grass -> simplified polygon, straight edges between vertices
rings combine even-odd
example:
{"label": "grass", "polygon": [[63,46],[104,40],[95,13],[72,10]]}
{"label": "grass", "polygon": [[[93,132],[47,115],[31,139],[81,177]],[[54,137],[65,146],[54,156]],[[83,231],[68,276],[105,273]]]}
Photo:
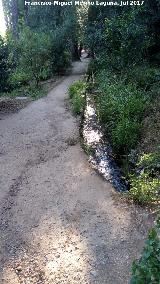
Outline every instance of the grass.
{"label": "grass", "polygon": [[123,81],[115,78],[108,74],[106,74],[106,80],[100,79],[105,77],[105,70],[103,75],[98,75],[97,80],[99,83],[99,87],[102,94],[96,99],[97,109],[98,115],[101,122],[105,127],[106,133],[109,137],[114,150],[116,154],[128,154],[137,144],[139,140],[142,124],[141,124],[144,113],[147,107],[149,102],[149,98],[142,91],[137,89],[135,85],[130,83],[126,85]]}
{"label": "grass", "polygon": [[89,156],[94,153],[94,152],[93,148],[89,145],[86,144],[82,138],[81,145],[84,151],[87,155],[88,156]]}
{"label": "grass", "polygon": [[69,88],[69,97],[71,102],[73,113],[76,115],[82,114],[84,109],[85,103],[85,97],[86,87],[86,83],[82,81],[80,81],[73,83]]}

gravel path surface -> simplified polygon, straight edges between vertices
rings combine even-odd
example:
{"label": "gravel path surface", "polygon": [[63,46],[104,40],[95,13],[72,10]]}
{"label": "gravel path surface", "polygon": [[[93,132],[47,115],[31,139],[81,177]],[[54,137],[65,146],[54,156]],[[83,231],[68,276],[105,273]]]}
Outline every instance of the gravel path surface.
{"label": "gravel path surface", "polygon": [[68,108],[67,89],[72,82],[79,79],[85,72],[87,65],[87,59],[74,64],[73,71],[71,75],[65,77],[63,81],[50,92],[47,97],[31,103],[26,107],[18,112],[2,118],[0,122],[0,246],[0,283],[7,284],[67,284],[71,283],[78,284],[90,284],[97,283],[122,284],[129,283],[131,262],[134,258],[138,257],[144,243],[148,221],[143,210],[139,210],[126,204],[119,198],[119,194],[90,167],[86,156],[83,152],[78,141],[79,139],[78,124]]}

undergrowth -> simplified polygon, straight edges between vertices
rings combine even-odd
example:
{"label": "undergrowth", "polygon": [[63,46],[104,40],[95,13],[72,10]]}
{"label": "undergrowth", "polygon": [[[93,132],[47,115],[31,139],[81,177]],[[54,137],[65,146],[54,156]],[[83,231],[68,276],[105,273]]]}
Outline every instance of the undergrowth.
{"label": "undergrowth", "polygon": [[34,84],[26,86],[24,86],[20,87],[9,92],[2,93],[1,96],[14,98],[19,97],[26,97],[31,98],[35,100],[40,98],[46,95],[46,90],[40,86],[37,86]]}
{"label": "undergrowth", "polygon": [[114,150],[116,154],[124,155],[127,154],[135,147],[139,140],[142,124],[142,119],[145,111],[149,103],[149,97],[140,90],[139,90],[135,84],[131,83],[125,84],[125,82],[119,77],[104,71],[101,72],[96,78],[100,89],[102,93],[96,100],[98,116],[105,128],[106,132],[109,137]]}
{"label": "undergrowth", "polygon": [[124,178],[128,180],[129,188],[130,188],[128,196],[137,203],[144,204],[160,201],[160,176],[159,172],[160,168],[160,152],[155,138],[150,139],[152,144],[156,143],[153,148],[158,150],[154,152],[140,152],[140,145],[143,144],[142,137],[142,131],[143,133],[143,139],[145,142],[144,129],[144,122],[146,117],[153,107],[153,105],[156,112],[155,103],[159,95],[158,86],[159,86],[160,72],[157,67],[151,67],[147,65],[141,66],[134,66],[128,70],[124,70],[120,72],[114,72],[107,69],[101,69],[97,71],[94,64],[92,62],[90,67],[95,75],[95,82],[92,88],[96,90],[95,101],[98,117],[104,128],[105,133],[111,144],[118,163],[122,168]]}
{"label": "undergrowth", "polygon": [[80,114],[82,114],[84,109],[85,103],[85,97],[86,87],[86,83],[82,81],[80,81],[73,83],[69,88],[69,97],[71,102],[73,113],[77,115]]}
{"label": "undergrowth", "polygon": [[145,204],[153,202],[159,201],[160,191],[160,182],[159,178],[155,178],[151,177],[149,172],[147,173],[142,172],[139,176],[135,175],[130,178],[131,187],[129,192],[129,196],[136,202],[140,203],[141,204]]}
{"label": "undergrowth", "polygon": [[159,149],[154,153],[144,154],[140,156],[138,161],[136,165],[136,173],[130,177],[131,188],[129,192],[129,196],[136,202],[143,204],[154,202],[158,202],[160,199],[160,153]]}
{"label": "undergrowth", "polygon": [[160,218],[159,218],[155,227],[149,231],[148,238],[147,240],[141,256],[140,260],[136,261],[133,262],[132,269],[132,277],[130,283],[131,284],[159,284],[160,282]]}

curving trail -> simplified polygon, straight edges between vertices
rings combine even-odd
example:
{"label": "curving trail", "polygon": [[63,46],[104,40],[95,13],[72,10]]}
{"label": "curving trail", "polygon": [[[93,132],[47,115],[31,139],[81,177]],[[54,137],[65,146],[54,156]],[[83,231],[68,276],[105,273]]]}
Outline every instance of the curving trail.
{"label": "curving trail", "polygon": [[90,168],[86,157],[78,141],[78,124],[68,107],[67,92],[68,87],[73,81],[77,80],[84,74],[87,67],[87,59],[74,64],[72,74],[64,78],[46,97],[31,103],[25,108],[0,120],[0,260],[0,283],[7,284],[67,284],[71,283],[76,284],[124,284],[129,283],[130,275],[130,268],[133,258],[138,257],[143,245],[146,235],[145,222],[145,212],[130,205],[125,204],[109,183],[105,182],[97,173]]}

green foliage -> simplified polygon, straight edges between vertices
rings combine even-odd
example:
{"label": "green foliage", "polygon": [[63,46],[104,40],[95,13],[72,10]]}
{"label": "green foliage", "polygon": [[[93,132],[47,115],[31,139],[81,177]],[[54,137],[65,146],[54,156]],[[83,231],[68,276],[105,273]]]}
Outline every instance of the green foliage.
{"label": "green foliage", "polygon": [[[1,48],[1,38],[0,43],[0,91],[6,91],[6,86],[11,85],[11,90],[16,89],[29,84],[32,82],[38,85],[39,81],[47,79],[52,77],[52,75],[59,74],[64,74],[66,69],[70,66],[73,53],[73,48],[78,39],[78,23],[76,10],[74,6],[72,7],[64,6],[62,10],[59,6],[54,6],[52,10],[48,4],[42,7],[38,5],[33,7],[30,7],[26,5],[20,0],[13,1],[13,6],[10,0],[2,1],[7,23],[7,34],[6,39],[7,45],[3,43],[3,48]],[[3,58],[1,59],[1,52]],[[8,63],[10,64],[8,68]]]}
{"label": "green foliage", "polygon": [[[160,189],[159,172],[159,156],[158,152],[144,155],[137,165],[129,160],[129,156],[137,146],[140,148],[140,142],[146,142],[144,126],[150,124],[154,126],[154,112],[155,114],[155,121],[158,120],[157,102],[159,98],[160,82],[160,72],[158,66],[159,61],[160,39],[160,31],[159,27],[160,19],[160,6],[158,1],[146,0],[142,6],[132,7],[89,7],[86,34],[86,44],[93,58],[89,66],[88,72],[89,78],[95,76],[95,83],[91,86],[98,91],[95,101],[99,119],[103,124],[107,137],[110,141],[117,158],[123,167],[123,172],[129,177],[130,171],[135,172],[130,179],[131,189],[129,193],[134,200],[140,203],[146,203],[159,200]],[[149,142],[155,140],[151,133]],[[151,124],[149,112],[153,112]],[[146,282],[136,282],[139,283],[148,283]]]}
{"label": "green foliage", "polygon": [[154,169],[154,172],[160,170],[160,150],[159,148],[156,152],[152,153],[148,153],[141,156],[137,164],[137,166],[143,168],[144,170],[148,170],[153,171]]}
{"label": "green foliage", "polygon": [[84,96],[77,94],[72,98],[72,108],[74,113],[77,114],[81,114],[83,111],[85,103],[85,99]]}
{"label": "green foliage", "polygon": [[[44,33],[39,33],[31,31],[29,28],[24,28],[20,35],[19,41],[18,42],[19,60],[18,65],[16,69],[16,73],[17,77],[12,76],[12,80],[14,78],[19,80],[21,77],[22,81],[23,82],[17,82],[22,83],[29,78],[31,80],[35,81],[38,86],[39,81],[48,77],[50,72],[50,68],[51,48],[51,41],[49,35],[48,35]],[[24,78],[25,76],[24,75],[26,74],[26,78]]]}
{"label": "green foliage", "polygon": [[91,146],[87,144],[86,145],[83,139],[82,146],[82,147],[85,153],[89,156],[93,153],[93,150]]}
{"label": "green foliage", "polygon": [[158,201],[160,200],[160,182],[159,178],[154,178],[150,176],[150,173],[146,173],[142,172],[141,174],[137,176],[137,175],[132,176],[130,181],[131,187],[130,191],[129,192],[129,196],[136,202],[141,203],[139,204],[144,204],[153,202]]}
{"label": "green foliage", "polygon": [[38,99],[46,95],[46,93],[45,89],[40,86],[34,85],[36,84],[30,84],[32,85],[28,85],[22,86],[18,88],[12,89],[14,90],[7,92],[3,93],[2,92],[3,96],[12,97],[10,98],[21,97],[29,97],[33,99]]}
{"label": "green foliage", "polygon": [[57,73],[59,74],[63,73],[66,69],[66,68],[70,66],[71,62],[71,52],[69,47],[67,44],[67,37],[66,32],[67,32],[65,28],[59,28],[52,33],[51,37],[52,41],[51,56],[50,63],[51,61],[52,71],[53,73]]}
{"label": "green foliage", "polygon": [[141,62],[146,50],[148,49],[152,42],[152,37],[147,35],[146,29],[145,25],[141,24],[138,18],[140,16],[140,12],[142,8],[138,8],[140,9],[124,11],[122,14],[117,17],[113,17],[112,19],[106,19],[105,24],[105,32],[104,34],[106,46],[106,52],[111,54],[106,59],[106,64],[111,65],[114,69],[118,69],[120,70],[132,64],[132,63]]}
{"label": "green foliage", "polygon": [[31,80],[31,76],[28,72],[27,74],[23,68],[22,69],[19,67],[17,67],[17,68],[14,72],[13,74],[12,72],[9,78],[9,83],[11,84],[12,88],[17,88],[21,86],[21,85],[25,85]]}
{"label": "green foliage", "polygon": [[[17,60],[16,67],[13,66],[9,81],[13,89],[33,81],[38,85],[40,80],[44,80],[50,77],[54,74],[60,74],[65,72],[66,68],[70,65],[71,61],[71,53],[67,44],[66,34],[66,30],[62,28],[57,29],[53,32],[48,32],[36,31],[36,32],[27,27],[28,28],[23,28],[19,36],[19,40],[17,42],[11,41],[11,47],[15,49],[16,53]],[[13,59],[15,56],[13,54]]]}
{"label": "green foliage", "polygon": [[145,247],[143,250],[142,255],[139,261],[134,261],[132,267],[132,276],[130,284],[159,284],[160,282],[160,219],[158,219],[157,223],[155,228],[151,229],[148,236]]}
{"label": "green foliage", "polygon": [[[60,54],[58,51],[59,55],[59,57],[57,53],[57,57],[55,55],[55,61],[53,63],[54,65],[53,70],[55,70],[55,73],[62,74],[64,73],[68,66],[69,67],[71,63],[71,54],[70,52],[66,50],[62,50],[62,51]],[[56,54],[56,53],[55,51],[54,55]]]}
{"label": "green foliage", "polygon": [[86,83],[82,81],[79,81],[72,84],[69,89],[69,98],[70,96],[73,112],[76,114],[81,114],[83,112],[85,104],[85,95],[86,87]]}
{"label": "green foliage", "polygon": [[156,28],[160,26],[160,6],[158,1],[146,0],[142,6],[118,7],[113,6],[103,7],[89,7],[88,15],[88,19],[86,31],[86,44],[93,54],[95,54],[102,69],[108,67],[116,70],[120,70],[136,63],[141,62],[147,58],[150,60],[154,58],[154,61],[157,65],[159,61],[160,39],[160,28]]}
{"label": "green foliage", "polygon": [[125,153],[129,153],[130,150],[134,148],[137,144],[140,132],[141,126],[138,122],[126,117],[123,117],[118,121],[116,126],[113,129],[111,133],[112,145],[116,152],[121,154]]}
{"label": "green foliage", "polygon": [[28,86],[26,89],[25,87],[25,91],[28,95],[29,96],[33,99],[35,100],[40,98],[46,95],[46,90],[43,88],[39,86],[38,87],[35,85],[30,85],[32,86]]}
{"label": "green foliage", "polygon": [[136,86],[132,84],[125,85],[124,82],[117,77],[106,72],[102,71],[97,77],[99,87],[103,94],[96,99],[98,115],[101,121],[104,125],[107,133],[110,137],[113,147],[117,154],[127,154],[130,150],[136,146],[140,133],[141,126],[141,122],[143,115],[148,103],[148,99],[142,91],[137,90]]}
{"label": "green foliage", "polygon": [[71,100],[75,94],[76,95],[78,93],[83,95],[85,93],[86,87],[86,83],[85,83],[82,81],[78,81],[74,83],[69,87],[69,96]]}
{"label": "green foliage", "polygon": [[0,35],[0,92],[3,92],[7,90],[8,88],[8,82],[9,70],[8,55],[9,51],[8,53],[8,48],[7,44],[3,41],[2,37]]}
{"label": "green foliage", "polygon": [[96,18],[88,23],[87,34],[87,44],[90,49],[96,54],[96,59],[98,63],[98,67],[101,69],[108,68],[115,70],[120,70],[124,69],[141,62],[146,58],[148,49],[153,45],[153,35],[150,33],[149,35],[149,27],[148,22],[144,19],[145,7],[140,6],[135,9],[131,8],[125,9],[116,10],[115,6],[112,10],[97,11]]}
{"label": "green foliage", "polygon": [[136,84],[138,88],[145,89],[145,90],[149,89],[154,85],[152,84],[156,83],[160,81],[160,70],[157,68],[148,66],[143,64],[144,65],[139,66],[135,66],[135,67],[131,69],[127,72],[126,81],[135,83]]}
{"label": "green foliage", "polygon": [[158,148],[157,152],[145,154],[141,155],[138,160],[136,170],[138,172],[130,177],[130,182],[131,188],[129,192],[129,196],[135,201],[142,204],[154,202],[160,200],[160,181],[159,177],[160,167],[160,152]]}

